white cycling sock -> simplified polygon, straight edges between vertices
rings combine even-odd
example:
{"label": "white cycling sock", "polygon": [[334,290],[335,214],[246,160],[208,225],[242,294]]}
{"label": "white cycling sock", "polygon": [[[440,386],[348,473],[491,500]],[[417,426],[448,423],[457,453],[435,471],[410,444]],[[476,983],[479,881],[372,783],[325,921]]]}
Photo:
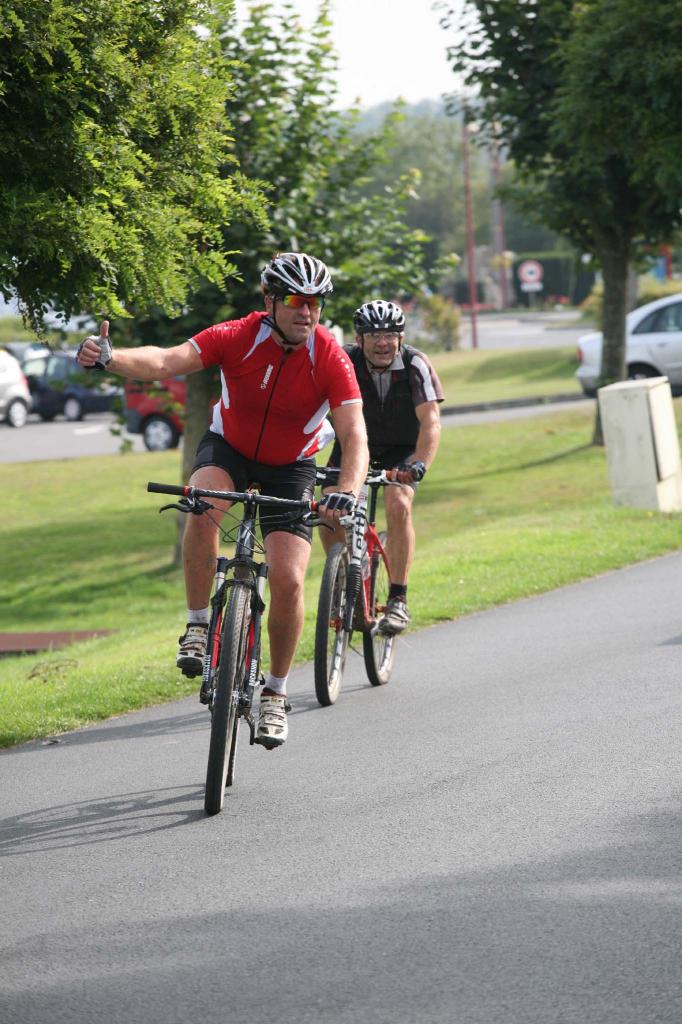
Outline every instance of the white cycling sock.
{"label": "white cycling sock", "polygon": [[286,686],[288,678],[288,675],[284,677],[274,677],[271,673],[267,675],[264,684],[264,689],[267,689],[277,694],[284,695],[286,694]]}
{"label": "white cycling sock", "polygon": [[207,607],[202,609],[188,609],[188,615],[187,622],[190,624],[199,624],[208,625],[210,609],[211,608]]}

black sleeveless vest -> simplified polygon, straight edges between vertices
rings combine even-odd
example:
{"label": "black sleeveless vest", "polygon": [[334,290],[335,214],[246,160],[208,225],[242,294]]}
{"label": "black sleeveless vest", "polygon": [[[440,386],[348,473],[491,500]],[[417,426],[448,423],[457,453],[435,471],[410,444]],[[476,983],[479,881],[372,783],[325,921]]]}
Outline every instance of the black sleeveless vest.
{"label": "black sleeveless vest", "polygon": [[391,383],[385,399],[381,400],[360,347],[355,345],[344,348],[353,364],[363,400],[363,411],[367,429],[370,448],[404,445],[412,448],[416,445],[419,429],[410,383],[410,365],[417,352],[409,346],[402,345],[400,352],[404,364],[404,368],[385,372],[390,373]]}

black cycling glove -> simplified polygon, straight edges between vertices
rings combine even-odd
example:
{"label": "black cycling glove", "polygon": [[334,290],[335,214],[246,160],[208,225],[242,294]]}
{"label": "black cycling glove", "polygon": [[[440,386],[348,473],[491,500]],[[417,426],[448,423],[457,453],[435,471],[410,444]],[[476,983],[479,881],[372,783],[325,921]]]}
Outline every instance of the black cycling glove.
{"label": "black cycling glove", "polygon": [[[87,370],[97,369],[102,371],[106,369],[113,356],[112,347],[109,338],[105,336],[92,336],[85,340],[90,340],[96,342],[100,349],[101,354],[100,358],[95,363],[93,367],[81,367]],[[77,349],[76,358],[80,354],[85,342],[82,342]]]}
{"label": "black cycling glove", "polygon": [[424,476],[426,472],[426,465],[421,461],[416,461],[411,463],[405,462],[399,463],[395,468],[398,474],[408,474],[413,482],[419,482]]}
{"label": "black cycling glove", "polygon": [[330,511],[338,510],[346,514],[351,514],[355,508],[357,499],[353,492],[333,492],[323,496],[318,507],[323,507]]}

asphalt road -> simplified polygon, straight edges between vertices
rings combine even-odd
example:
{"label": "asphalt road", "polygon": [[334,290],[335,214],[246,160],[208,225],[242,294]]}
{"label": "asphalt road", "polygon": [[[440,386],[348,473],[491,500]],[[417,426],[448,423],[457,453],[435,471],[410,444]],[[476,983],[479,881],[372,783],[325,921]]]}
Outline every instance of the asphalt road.
{"label": "asphalt road", "polygon": [[[476,317],[476,326],[478,347],[484,349],[547,348],[575,346],[579,338],[595,329],[579,323],[579,314],[574,311],[560,311],[548,313],[539,313],[516,311],[502,314],[483,314]],[[461,343],[463,348],[471,348],[473,335],[470,315],[463,311],[461,321]]]}
{"label": "asphalt road", "polygon": [[[60,418],[47,424],[32,414],[25,426],[19,429],[13,429],[4,423],[0,424],[0,462],[22,462],[57,459],[67,459],[89,456],[116,454],[121,448],[121,438],[110,431],[116,420],[112,413],[96,413],[88,416],[79,422],[68,422]],[[146,452],[141,435],[129,435],[125,431],[123,437],[131,442],[135,452]]]}
{"label": "asphalt road", "polygon": [[674,555],[407,636],[400,644],[395,676],[386,688],[369,688],[357,657],[335,708],[317,708],[309,665],[294,672],[290,742],[279,752],[241,746],[236,784],[221,815],[208,820],[202,813],[202,785],[208,738],[206,713],[194,698],[136,713],[64,737],[57,745],[30,744],[1,756],[2,923],[0,942],[3,1019],[21,1024],[215,1024],[677,1024],[682,1018],[682,880],[682,725],[682,555]]}

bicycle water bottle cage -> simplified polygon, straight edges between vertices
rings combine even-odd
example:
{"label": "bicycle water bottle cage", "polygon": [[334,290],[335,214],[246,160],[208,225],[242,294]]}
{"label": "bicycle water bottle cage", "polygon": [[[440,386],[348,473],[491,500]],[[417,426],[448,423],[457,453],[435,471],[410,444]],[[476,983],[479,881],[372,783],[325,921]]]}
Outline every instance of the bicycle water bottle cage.
{"label": "bicycle water bottle cage", "polygon": [[160,508],[159,513],[163,512],[169,509],[174,509],[187,514],[191,514],[200,515],[214,507],[211,504],[200,498],[192,497],[183,497],[176,503],[167,504]]}

